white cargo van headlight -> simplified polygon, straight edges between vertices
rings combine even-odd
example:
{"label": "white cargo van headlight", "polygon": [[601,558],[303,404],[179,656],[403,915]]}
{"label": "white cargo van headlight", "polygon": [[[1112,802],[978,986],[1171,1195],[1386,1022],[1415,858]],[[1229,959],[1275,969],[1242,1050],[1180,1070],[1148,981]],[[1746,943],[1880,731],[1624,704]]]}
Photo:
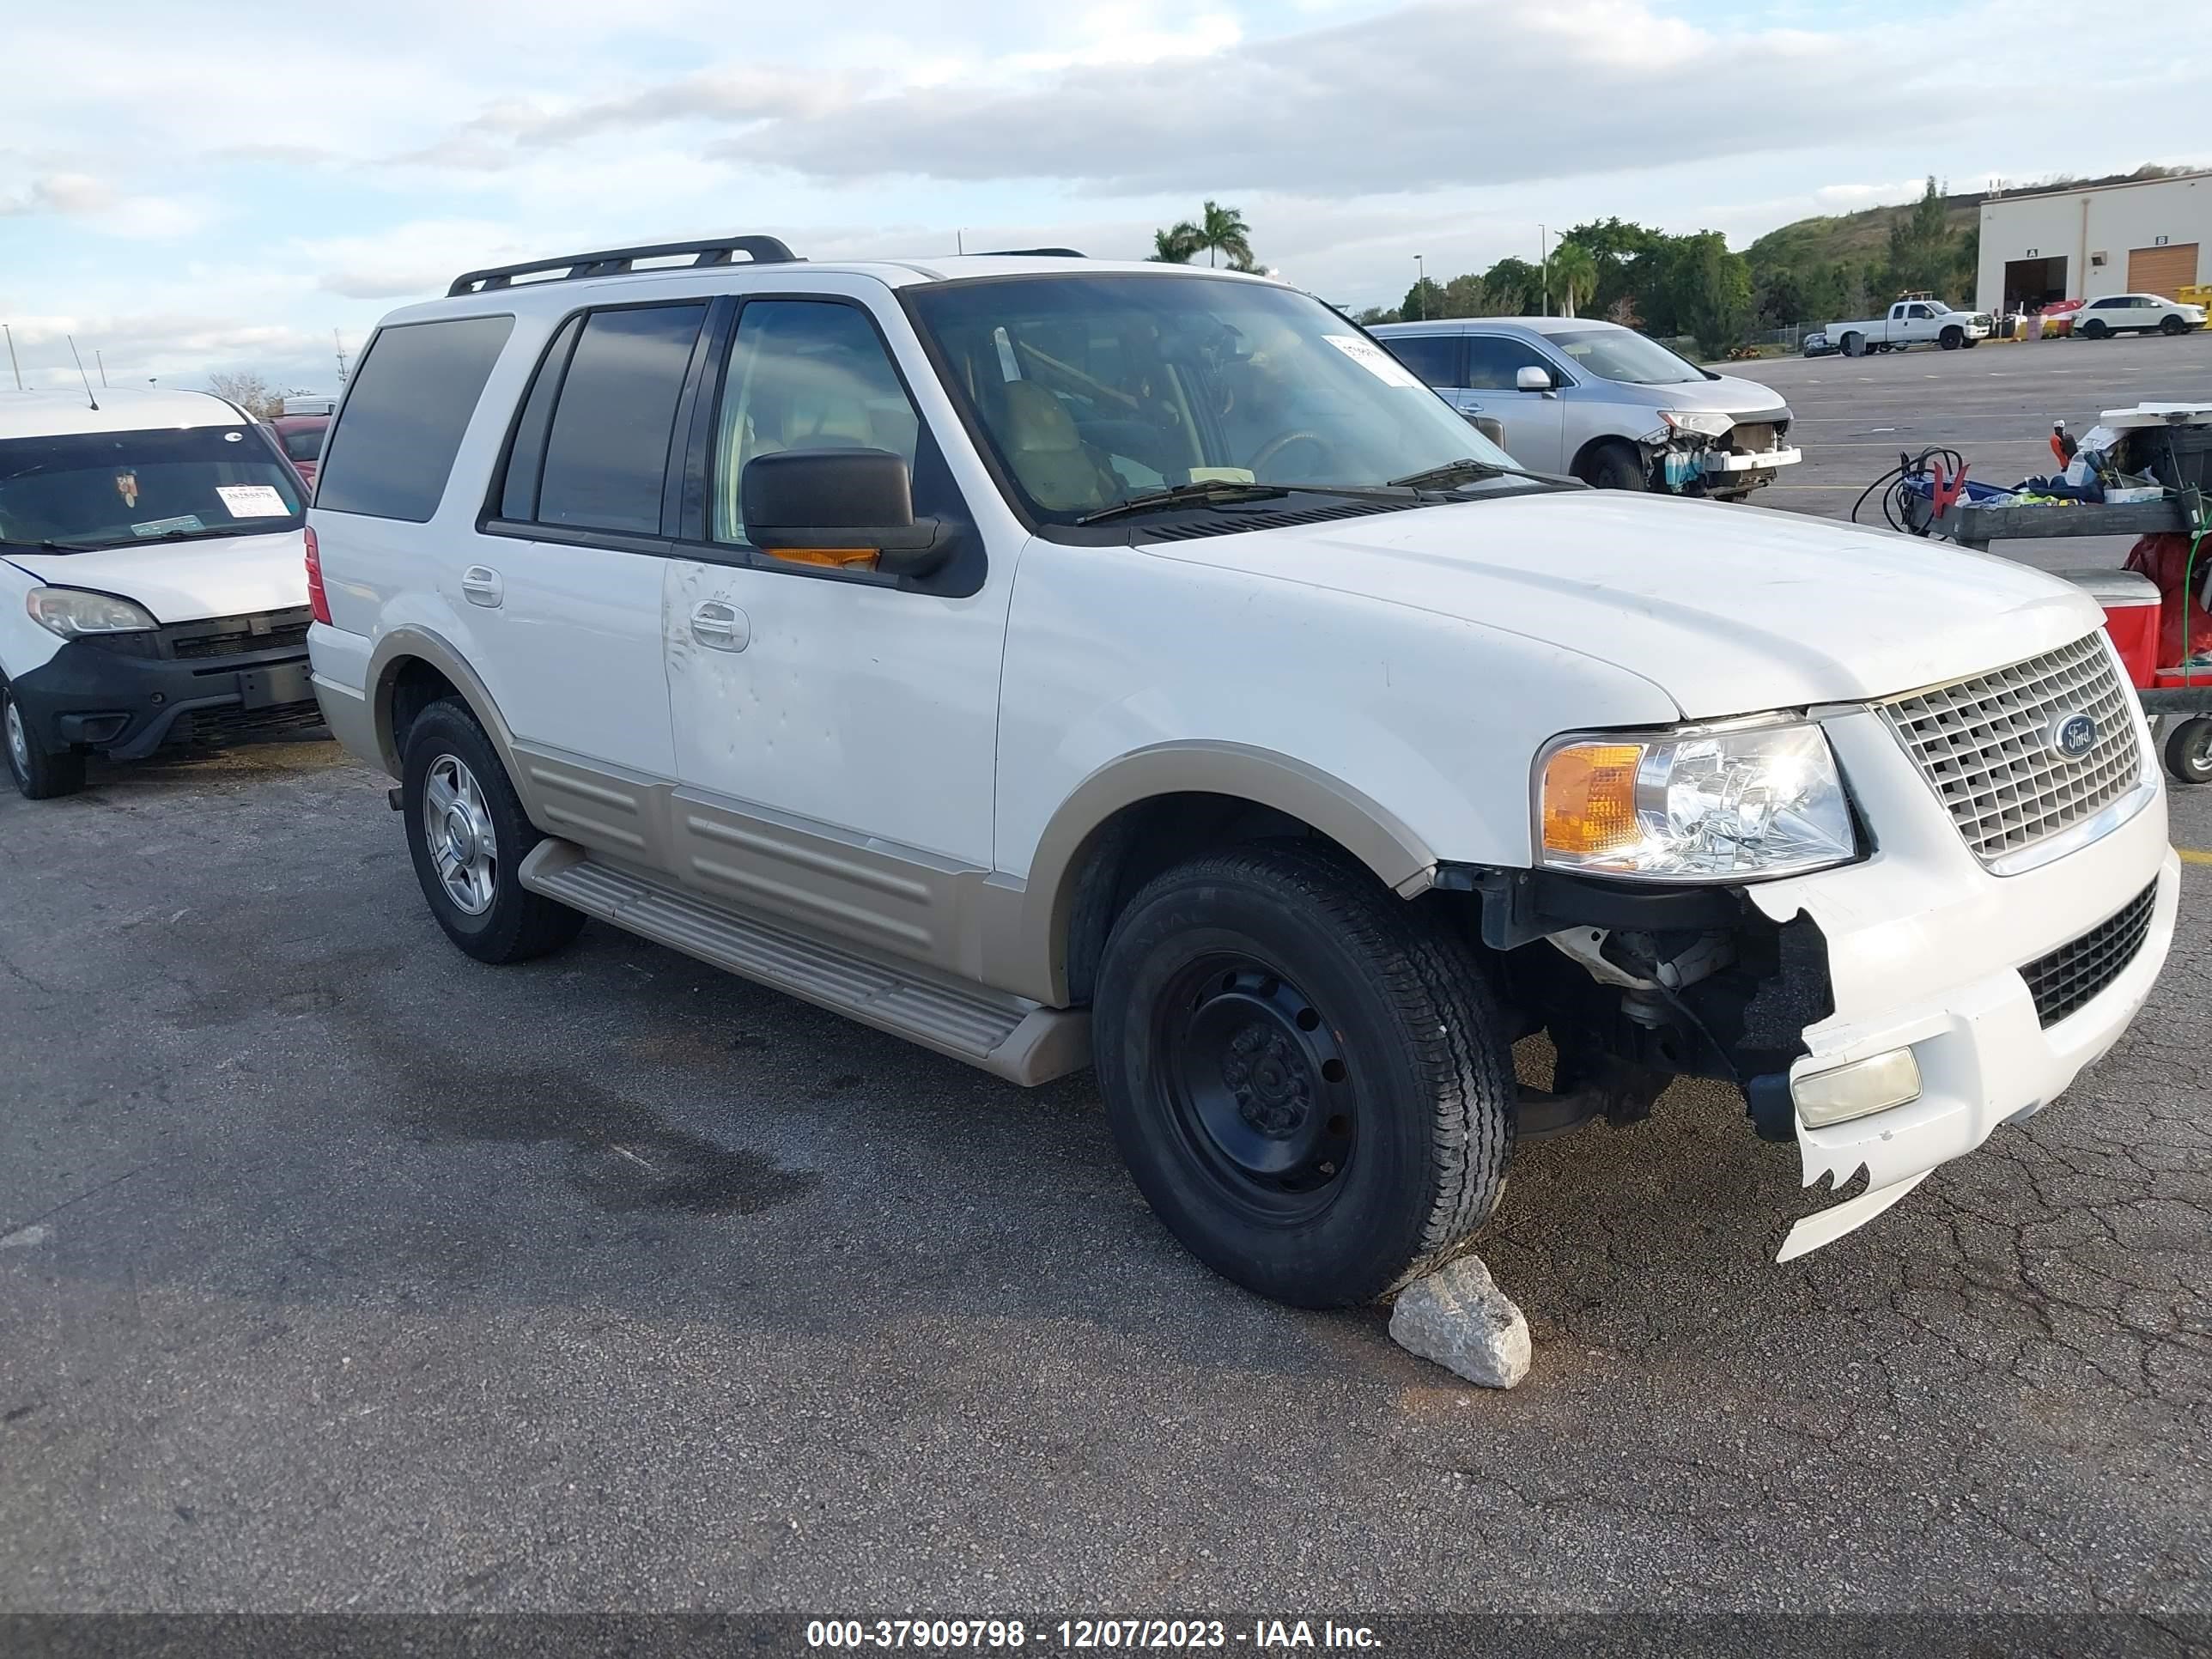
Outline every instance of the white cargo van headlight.
{"label": "white cargo van headlight", "polygon": [[26,608],[33,621],[64,639],[155,629],[159,624],[149,612],[131,600],[93,591],[43,586],[32,589],[26,596]]}
{"label": "white cargo van headlight", "polygon": [[1559,740],[1545,751],[1537,769],[1537,815],[1542,865],[1585,873],[1656,880],[1708,881],[1760,879],[1799,873],[1848,861],[1857,854],[1856,836],[1838,768],[1825,735],[1815,723],[1778,720],[1663,732],[1581,735]]}
{"label": "white cargo van headlight", "polygon": [[1713,437],[1725,436],[1731,431],[1735,422],[1735,417],[1729,414],[1716,411],[1663,410],[1658,412],[1669,428]]}

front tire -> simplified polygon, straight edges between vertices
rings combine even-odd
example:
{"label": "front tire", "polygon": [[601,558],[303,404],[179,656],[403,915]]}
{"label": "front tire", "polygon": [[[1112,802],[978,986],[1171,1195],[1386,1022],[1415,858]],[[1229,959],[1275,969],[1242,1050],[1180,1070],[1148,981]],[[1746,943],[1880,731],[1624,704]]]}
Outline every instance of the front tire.
{"label": "front tire", "polygon": [[2106,338],[2110,332],[2109,327],[2102,319],[2092,319],[2082,325],[2081,331],[2086,338],[2099,340]]}
{"label": "front tire", "polygon": [[44,744],[4,682],[0,682],[0,751],[4,751],[9,778],[23,798],[33,800],[53,799],[77,793],[84,787],[86,769],[84,755],[71,749],[52,750]]}
{"label": "front tire", "polygon": [[2212,717],[2198,716],[2179,722],[2166,738],[2164,746],[2164,758],[2168,773],[2179,782],[2198,786],[2212,781]]}
{"label": "front tire", "polygon": [[547,954],[572,941],[586,919],[580,913],[521,887],[516,873],[524,857],[543,837],[529,820],[491,742],[465,706],[450,698],[434,703],[416,719],[407,734],[402,785],[403,815],[411,860],[431,912],[452,941],[466,954],[486,963],[510,963]]}
{"label": "front tire", "polygon": [[1214,1271],[1258,1294],[1297,1307],[1334,1307],[1368,1303],[1449,1257],[1498,1205],[1514,1146],[1516,1091],[1510,1050],[1485,968],[1468,945],[1343,858],[1308,843],[1276,842],[1226,849],[1166,872],[1139,892],[1116,921],[1102,964],[1093,1013],[1095,1062],[1117,1144],[1139,1190],[1172,1233]]}
{"label": "front tire", "polygon": [[1963,329],[1955,325],[1944,327],[1938,339],[1941,348],[1946,351],[1956,350],[1966,343]]}
{"label": "front tire", "polygon": [[1584,482],[1600,489],[1643,490],[1650,487],[1638,454],[1625,443],[1611,441],[1601,444],[1583,459],[1577,473]]}
{"label": "front tire", "polygon": [[2180,316],[2169,313],[2162,319],[2159,325],[2159,332],[2169,337],[2178,337],[2186,331],[2187,325]]}

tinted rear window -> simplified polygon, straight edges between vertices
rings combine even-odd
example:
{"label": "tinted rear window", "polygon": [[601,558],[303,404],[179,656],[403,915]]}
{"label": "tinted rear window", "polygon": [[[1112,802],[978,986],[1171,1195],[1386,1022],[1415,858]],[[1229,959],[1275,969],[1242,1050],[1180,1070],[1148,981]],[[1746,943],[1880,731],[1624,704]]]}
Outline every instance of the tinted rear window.
{"label": "tinted rear window", "polygon": [[282,432],[279,435],[288,458],[296,462],[315,460],[320,453],[325,431],[324,427],[305,429],[293,429]]}
{"label": "tinted rear window", "polygon": [[659,533],[673,424],[690,357],[707,308],[702,303],[600,311],[589,316],[562,380],[545,446],[537,516],[539,522],[647,534]]}
{"label": "tinted rear window", "polygon": [[1456,386],[1462,385],[1462,335],[1398,335],[1382,337],[1382,342],[1393,356],[1431,387]]}
{"label": "tinted rear window", "polygon": [[416,522],[427,521],[436,510],[457,452],[489,374],[514,326],[512,316],[482,316],[383,327],[374,335],[356,370],[318,479],[318,507]]}

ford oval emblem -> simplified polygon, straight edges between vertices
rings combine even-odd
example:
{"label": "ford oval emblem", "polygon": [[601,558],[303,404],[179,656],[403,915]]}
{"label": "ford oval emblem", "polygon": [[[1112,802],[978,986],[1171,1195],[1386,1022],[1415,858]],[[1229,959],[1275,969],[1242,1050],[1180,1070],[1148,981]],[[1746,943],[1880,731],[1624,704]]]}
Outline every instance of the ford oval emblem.
{"label": "ford oval emblem", "polygon": [[2100,727],[2094,717],[2086,713],[2076,712],[2058,715],[2051,723],[2047,734],[2048,747],[2068,760],[2081,760],[2094,747],[2100,734]]}

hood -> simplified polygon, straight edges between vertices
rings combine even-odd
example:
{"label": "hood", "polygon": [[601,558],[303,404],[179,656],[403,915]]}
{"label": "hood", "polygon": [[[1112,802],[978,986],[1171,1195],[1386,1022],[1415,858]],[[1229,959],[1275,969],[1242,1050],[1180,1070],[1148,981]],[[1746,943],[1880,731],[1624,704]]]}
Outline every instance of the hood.
{"label": "hood", "polygon": [[1775,419],[1786,417],[1788,411],[1784,398],[1768,387],[1737,377],[1723,375],[1719,378],[1664,386],[1638,386],[1633,389],[1657,407],[1703,410],[1715,410],[1736,416]]}
{"label": "hood", "polygon": [[307,606],[303,533],[295,531],[172,543],[149,543],[79,553],[59,553],[9,549],[0,556],[49,585],[97,590],[134,600],[164,624]]}
{"label": "hood", "polygon": [[[1893,695],[2006,665],[2079,639],[2102,623],[2103,611],[2078,589],[2025,566],[1929,541],[1758,508],[1609,490],[1482,501],[1382,514],[1324,526],[1269,531],[1153,545],[1148,552],[1429,611],[1540,641],[1628,670],[1668,691],[1686,719],[1705,719]],[[1560,709],[1561,730],[1576,724],[1574,710]],[[1469,681],[1471,702],[1482,696],[1479,678]]]}

